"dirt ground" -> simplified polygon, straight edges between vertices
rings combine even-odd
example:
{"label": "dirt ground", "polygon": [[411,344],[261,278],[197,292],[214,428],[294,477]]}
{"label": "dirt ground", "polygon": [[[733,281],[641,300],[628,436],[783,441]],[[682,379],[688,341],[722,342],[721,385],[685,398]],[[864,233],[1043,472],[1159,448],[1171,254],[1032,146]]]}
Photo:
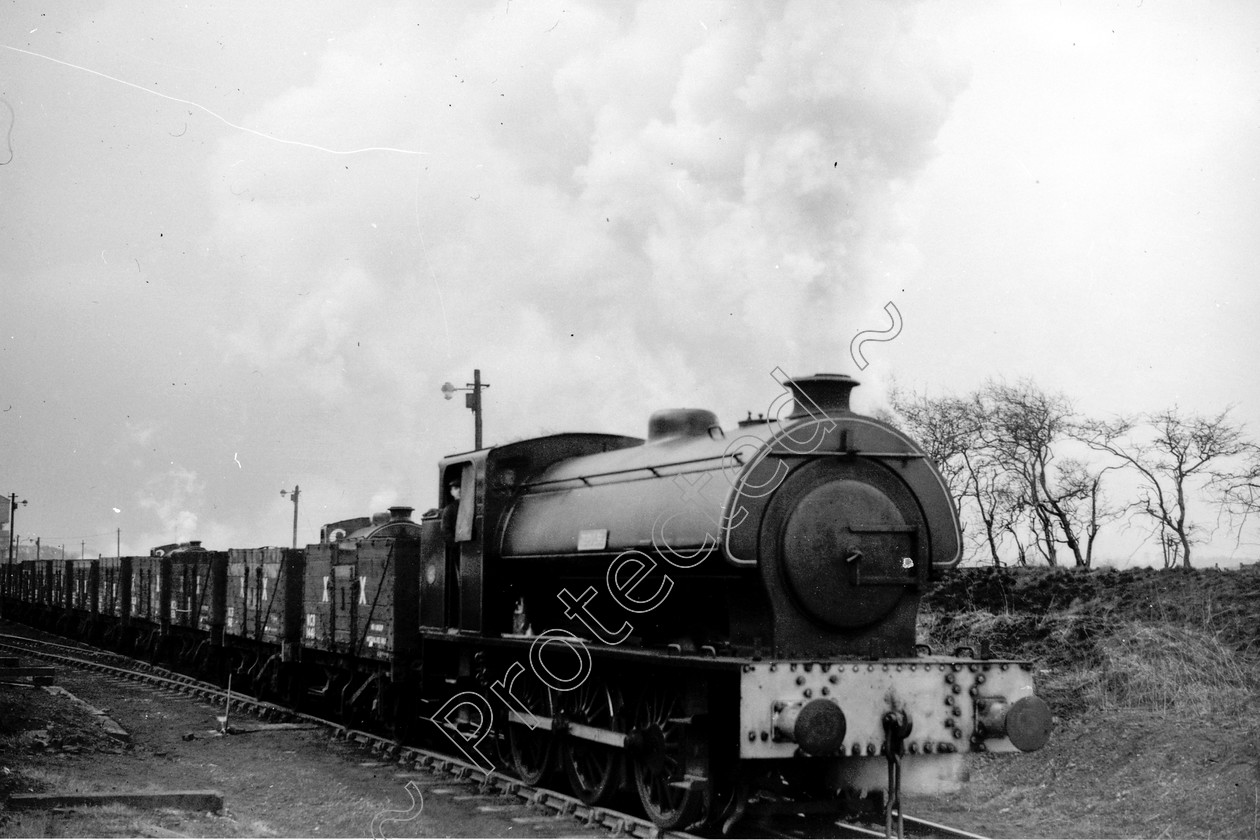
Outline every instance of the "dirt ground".
{"label": "dirt ground", "polygon": [[[474,786],[401,769],[317,730],[281,730],[223,737],[216,734],[218,708],[182,695],[157,692],[145,686],[59,668],[56,681],[76,696],[105,711],[133,736],[130,745],[109,738],[94,717],[64,698],[51,696],[40,690],[0,686],[0,801],[12,793],[216,790],[224,795],[225,809],[222,815],[113,806],[49,811],[11,811],[0,806],[0,837],[371,837],[373,818],[392,810],[382,831],[389,837],[431,837],[548,836],[559,831],[580,836],[582,827],[570,819],[563,825],[546,816],[525,816],[514,799],[480,795]],[[416,782],[424,803],[416,809],[406,783]],[[243,716],[232,724],[257,725],[259,721]]]}
{"label": "dirt ground", "polygon": [[[906,811],[996,838],[1260,838],[1260,564],[1236,570],[1172,571],[959,570],[927,595],[919,635],[939,653],[960,645],[985,646],[996,656],[1033,658],[1041,694],[1056,712],[1056,729],[1048,746],[1037,753],[970,756],[970,781],[954,796],[906,797]],[[95,836],[367,837],[373,817],[387,810],[404,812],[412,803],[403,785],[418,778],[426,795],[422,819],[391,823],[388,836],[543,836],[574,833],[572,824],[508,822],[460,803],[477,792],[400,770],[316,731],[284,731],[223,738],[214,734],[216,709],[201,701],[59,668],[56,682],[112,716],[134,736],[130,745],[108,738],[93,717],[63,699],[36,690],[0,687],[0,796],[27,791],[218,789],[225,794],[226,812],[218,815],[120,808],[50,812],[0,811],[0,837]]]}

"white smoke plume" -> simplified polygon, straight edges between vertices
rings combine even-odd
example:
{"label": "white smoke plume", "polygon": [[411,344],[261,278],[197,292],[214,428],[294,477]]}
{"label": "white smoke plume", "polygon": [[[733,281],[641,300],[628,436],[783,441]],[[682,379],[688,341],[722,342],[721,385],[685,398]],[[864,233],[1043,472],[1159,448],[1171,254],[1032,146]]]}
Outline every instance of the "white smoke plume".
{"label": "white smoke plume", "polygon": [[557,399],[579,405],[603,377],[620,390],[605,421],[630,405],[691,394],[710,399],[763,378],[774,365],[801,371],[848,368],[847,344],[872,293],[918,268],[904,244],[898,194],[931,156],[933,139],[964,79],[914,28],[914,8],[900,4],[736,4],[648,2],[629,7],[493,6],[436,28],[401,6],[331,46],[312,85],[273,102],[253,123],[309,126],[328,143],[347,147],[376,142],[425,151],[422,157],[363,155],[345,158],[298,151],[238,135],[223,145],[209,178],[221,204],[210,246],[242,254],[232,283],[248,302],[229,342],[234,352],[329,401],[394,389],[403,411],[416,411],[417,388],[480,365],[505,384],[524,379],[532,387],[513,394],[513,424],[522,430]]}
{"label": "white smoke plume", "polygon": [[191,508],[203,505],[204,483],[199,481],[195,472],[180,467],[172,467],[165,476],[152,478],[143,489],[136,494],[136,500],[140,508],[151,512],[160,523],[160,529],[143,537],[144,542],[154,545],[198,539],[198,515]]}

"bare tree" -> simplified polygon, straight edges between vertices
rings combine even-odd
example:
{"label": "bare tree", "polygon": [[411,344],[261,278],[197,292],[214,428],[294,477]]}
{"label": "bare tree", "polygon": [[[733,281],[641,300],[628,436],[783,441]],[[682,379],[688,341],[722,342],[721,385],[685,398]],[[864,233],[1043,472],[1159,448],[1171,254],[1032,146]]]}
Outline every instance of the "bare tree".
{"label": "bare tree", "polygon": [[1165,526],[1161,523],[1159,528],[1160,532],[1160,537],[1159,541],[1162,548],[1163,568],[1167,569],[1174,568],[1177,564],[1181,551],[1181,543],[1176,535],[1168,532]]}
{"label": "bare tree", "polygon": [[1191,568],[1191,545],[1197,541],[1201,527],[1189,519],[1188,497],[1199,484],[1209,483],[1220,474],[1211,472],[1224,461],[1248,453],[1253,447],[1244,439],[1242,426],[1228,420],[1229,408],[1213,416],[1185,414],[1175,407],[1146,415],[1141,420],[1125,416],[1111,421],[1093,421],[1080,424],[1077,433],[1080,439],[1095,450],[1113,455],[1121,466],[1138,473],[1140,498],[1130,506],[1134,512],[1149,519],[1158,533],[1166,565],[1179,561],[1185,569]]}
{"label": "bare tree", "polygon": [[1078,503],[1088,491],[1087,475],[1083,469],[1064,471],[1052,466],[1056,456],[1056,447],[1066,438],[1075,421],[1072,404],[1063,394],[1047,394],[1030,380],[1022,380],[1014,385],[990,381],[977,396],[977,411],[986,419],[983,436],[985,444],[1005,470],[1014,477],[1019,490],[1017,505],[1028,515],[1036,551],[1052,566],[1058,565],[1058,545],[1067,545],[1077,566],[1089,565],[1079,537]]}
{"label": "bare tree", "polygon": [[1252,443],[1246,443],[1246,459],[1241,466],[1230,469],[1216,470],[1210,483],[1216,499],[1222,507],[1237,523],[1239,530],[1239,540],[1250,516],[1260,514],[1260,447]]}
{"label": "bare tree", "polygon": [[1101,526],[1116,516],[1100,494],[1102,471],[1073,460],[1056,461],[1056,451],[1076,422],[1070,401],[1061,394],[1048,394],[1027,379],[1013,385],[992,381],[964,398],[950,396],[930,397],[894,387],[889,397],[903,427],[914,436],[937,463],[953,494],[970,553],[987,555],[994,565],[1001,565],[1003,547],[1013,543],[1019,565],[1027,565],[1030,555],[1041,556],[1049,565],[1057,565],[1059,545],[1067,545],[1079,567],[1091,565],[1093,543]]}
{"label": "bare tree", "polygon": [[957,505],[963,494],[966,483],[966,471],[965,456],[973,447],[978,432],[976,419],[971,412],[969,402],[951,396],[933,397],[903,390],[894,384],[889,391],[889,400],[898,417],[898,423],[924,450],[925,454],[935,463]]}
{"label": "bare tree", "polygon": [[898,424],[917,441],[938,467],[954,500],[966,541],[973,551],[985,551],[995,565],[1001,565],[999,550],[1009,512],[1003,508],[1005,501],[998,491],[1004,480],[1001,470],[982,444],[983,419],[973,398],[960,398],[949,395],[935,397],[904,390],[894,385],[889,391],[889,401],[898,416]]}
{"label": "bare tree", "polygon": [[986,549],[994,566],[1002,566],[1000,549],[1007,533],[1016,539],[1020,566],[1026,563],[1025,547],[1019,542],[1015,527],[1021,517],[1020,497],[1013,487],[1009,476],[988,450],[978,447],[964,454],[966,483],[964,496],[980,520],[981,530],[973,542]]}
{"label": "bare tree", "polygon": [[1057,484],[1063,491],[1060,504],[1065,515],[1072,523],[1073,532],[1084,539],[1083,549],[1077,552],[1078,565],[1090,568],[1093,564],[1095,540],[1103,525],[1123,516],[1124,508],[1111,503],[1102,491],[1102,482],[1105,472],[1119,468],[1113,465],[1097,469],[1079,459],[1065,459],[1056,466]]}
{"label": "bare tree", "polygon": [[[995,523],[999,532],[1009,538],[1015,545],[1017,566],[1028,566],[1029,548],[1036,541],[1035,528],[1029,515],[1022,488],[1009,478],[1009,474],[1004,474],[1007,478],[993,490],[993,508],[1001,516]],[[995,558],[995,565],[1001,564]]]}

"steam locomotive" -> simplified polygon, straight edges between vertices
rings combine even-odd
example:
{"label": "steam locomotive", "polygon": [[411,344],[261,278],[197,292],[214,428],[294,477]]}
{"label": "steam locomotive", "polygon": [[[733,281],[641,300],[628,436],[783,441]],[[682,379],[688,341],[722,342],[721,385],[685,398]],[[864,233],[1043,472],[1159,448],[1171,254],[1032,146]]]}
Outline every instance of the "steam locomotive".
{"label": "steam locomotive", "polygon": [[652,414],[646,439],[606,434],[557,434],[451,455],[438,464],[439,507],[414,520],[411,507],[325,526],[320,543],[301,550],[272,548],[208,551],[197,544],[165,546],[143,557],[24,564],[5,573],[5,614],[233,678],[238,685],[451,747],[479,765],[508,770],[531,784],[563,778],[581,800],[594,804],[634,795],[649,818],[666,830],[706,822],[728,828],[750,809],[827,810],[874,790],[890,808],[902,790],[958,784],[966,752],[1040,749],[1051,734],[1051,711],[1035,694],[1030,662],[935,654],[916,643],[915,622],[923,590],[960,560],[960,533],[954,505],[933,463],[899,430],[850,410],[851,377],[826,374],[790,379],[775,370],[783,389],[763,416],[724,430],[710,411],[677,408]]}

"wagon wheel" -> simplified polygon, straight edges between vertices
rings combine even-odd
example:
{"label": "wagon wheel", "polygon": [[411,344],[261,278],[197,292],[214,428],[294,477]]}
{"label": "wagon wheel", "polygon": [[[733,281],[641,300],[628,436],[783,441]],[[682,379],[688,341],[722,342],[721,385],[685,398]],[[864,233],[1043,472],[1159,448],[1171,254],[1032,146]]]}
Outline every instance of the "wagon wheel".
{"label": "wagon wheel", "polygon": [[217,682],[222,682],[226,673],[226,655],[222,647],[210,648],[206,655],[202,670],[204,679]]}
{"label": "wagon wheel", "polygon": [[[571,736],[562,743],[561,759],[573,793],[587,805],[604,804],[619,790],[622,776],[622,755],[615,747]],[[567,721],[613,731],[624,731],[619,693],[603,682],[588,679],[580,687],[564,694],[560,703],[562,711]]]}
{"label": "wagon wheel", "polygon": [[633,763],[633,773],[636,790],[646,815],[655,825],[666,830],[685,829],[702,817],[706,806],[704,791],[674,785],[685,779],[688,718],[684,714],[681,699],[676,693],[660,687],[653,687],[646,690],[637,702],[634,716],[631,743],[636,754]]}
{"label": "wagon wheel", "polygon": [[[513,721],[507,724],[507,745],[514,771],[520,779],[530,785],[535,785],[542,781],[551,769],[555,740],[550,730],[539,726],[531,729],[526,723]],[[536,677],[528,673],[520,676],[514,683],[514,698],[520,701],[526,710],[540,716],[552,717],[552,705],[548,690]]]}
{"label": "wagon wheel", "polygon": [[298,666],[291,663],[284,663],[279,670],[278,679],[279,683],[278,690],[279,695],[286,704],[296,709],[301,709],[307,707],[307,688],[305,676]]}

